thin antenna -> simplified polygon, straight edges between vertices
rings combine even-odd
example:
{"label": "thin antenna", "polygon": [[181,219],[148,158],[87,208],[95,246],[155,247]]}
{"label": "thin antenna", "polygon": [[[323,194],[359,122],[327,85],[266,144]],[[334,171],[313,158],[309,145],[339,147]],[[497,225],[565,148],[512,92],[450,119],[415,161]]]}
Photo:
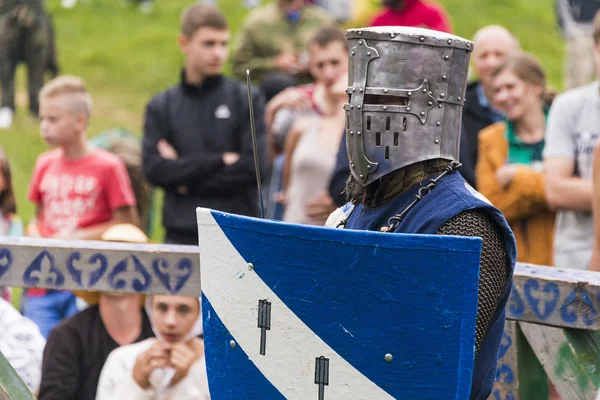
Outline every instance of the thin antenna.
{"label": "thin antenna", "polygon": [[261,216],[264,220],[265,217],[264,206],[260,173],[258,151],[256,137],[255,123],[253,103],[252,99],[251,86],[250,71],[246,69],[248,95],[250,115],[250,123],[253,146],[255,169],[257,184],[260,205],[261,211]]}

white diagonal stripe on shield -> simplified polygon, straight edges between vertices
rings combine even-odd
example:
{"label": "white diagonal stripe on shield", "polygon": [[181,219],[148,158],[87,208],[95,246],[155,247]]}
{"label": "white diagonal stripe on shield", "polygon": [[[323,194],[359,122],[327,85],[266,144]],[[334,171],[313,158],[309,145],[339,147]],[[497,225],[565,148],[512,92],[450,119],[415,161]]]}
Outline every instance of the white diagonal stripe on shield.
{"label": "white diagonal stripe on shield", "polygon": [[[256,273],[248,270],[248,261],[244,260],[228,239],[208,209],[198,208],[197,213],[201,254],[201,274],[202,290],[221,320],[244,352],[272,385],[284,396],[289,399],[315,399],[319,389],[315,384],[315,359],[322,356],[328,359],[327,383],[325,400],[360,400],[384,400],[393,398],[344,359],[311,330],[301,319],[296,316]],[[270,302],[270,325],[266,355],[261,355],[261,329],[257,328],[259,301],[264,299]]]}

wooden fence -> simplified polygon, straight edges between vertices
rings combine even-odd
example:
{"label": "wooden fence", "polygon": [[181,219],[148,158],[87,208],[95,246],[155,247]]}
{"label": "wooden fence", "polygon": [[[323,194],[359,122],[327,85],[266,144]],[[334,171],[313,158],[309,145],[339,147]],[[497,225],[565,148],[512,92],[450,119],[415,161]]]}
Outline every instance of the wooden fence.
{"label": "wooden fence", "polygon": [[490,399],[499,400],[544,400],[548,399],[548,379],[552,382],[563,400],[594,400],[600,383],[600,274],[588,271],[564,270],[549,267],[518,264],[515,275],[512,293],[506,310],[507,321],[500,351],[495,387]]}
{"label": "wooden fence", "polygon": [[[512,294],[506,309],[507,319],[505,333],[501,344],[496,383],[491,400],[532,400],[548,398],[548,378],[552,381],[563,400],[594,399],[600,382],[600,275],[589,271],[563,270],[548,267],[518,264],[515,274]],[[159,294],[200,295],[199,247],[192,246],[116,243],[83,241],[79,242],[26,238],[1,238],[0,243],[0,285],[16,287],[37,287],[66,290],[118,291],[133,293]],[[23,391],[24,386],[0,354],[0,399],[31,399]]]}

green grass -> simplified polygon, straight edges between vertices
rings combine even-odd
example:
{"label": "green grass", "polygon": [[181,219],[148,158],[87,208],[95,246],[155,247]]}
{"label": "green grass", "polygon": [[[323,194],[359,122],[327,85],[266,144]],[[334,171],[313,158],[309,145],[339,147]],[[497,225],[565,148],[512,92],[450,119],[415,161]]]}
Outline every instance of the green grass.
{"label": "green grass", "polygon": [[[140,134],[144,107],[151,96],[164,88],[177,82],[182,60],[176,44],[180,14],[183,8],[194,2],[178,0],[155,0],[155,10],[149,15],[142,14],[133,6],[127,5],[124,0],[94,0],[80,1],[74,9],[61,9],[60,0],[46,0],[47,6],[54,17],[57,33],[57,43],[62,73],[83,76],[94,97],[95,109],[89,132],[90,137],[111,127],[124,127]],[[552,0],[440,0],[451,15],[455,34],[470,38],[477,29],[488,24],[495,23],[506,26],[519,38],[524,49],[538,55],[548,73],[550,82],[556,88],[562,87],[563,44],[556,27]],[[0,131],[0,144],[7,152],[13,171],[20,216],[27,222],[33,212],[33,207],[25,198],[35,159],[45,148],[35,119],[27,115],[25,95],[25,71],[21,68],[18,72],[18,109],[15,123],[9,131]],[[217,3],[225,13],[234,33],[247,12],[241,0],[221,0]],[[159,228],[152,237],[156,240],[162,239],[162,232]],[[159,212],[155,223],[160,226]]]}

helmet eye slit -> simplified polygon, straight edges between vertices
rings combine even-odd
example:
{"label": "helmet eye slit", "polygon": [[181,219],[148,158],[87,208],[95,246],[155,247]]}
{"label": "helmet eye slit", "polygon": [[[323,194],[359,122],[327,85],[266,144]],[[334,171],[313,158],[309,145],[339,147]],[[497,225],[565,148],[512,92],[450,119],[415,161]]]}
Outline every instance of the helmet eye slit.
{"label": "helmet eye slit", "polygon": [[404,106],[409,106],[409,97],[395,96],[391,95],[369,94],[365,94],[363,99],[364,104],[375,105],[381,105]]}

